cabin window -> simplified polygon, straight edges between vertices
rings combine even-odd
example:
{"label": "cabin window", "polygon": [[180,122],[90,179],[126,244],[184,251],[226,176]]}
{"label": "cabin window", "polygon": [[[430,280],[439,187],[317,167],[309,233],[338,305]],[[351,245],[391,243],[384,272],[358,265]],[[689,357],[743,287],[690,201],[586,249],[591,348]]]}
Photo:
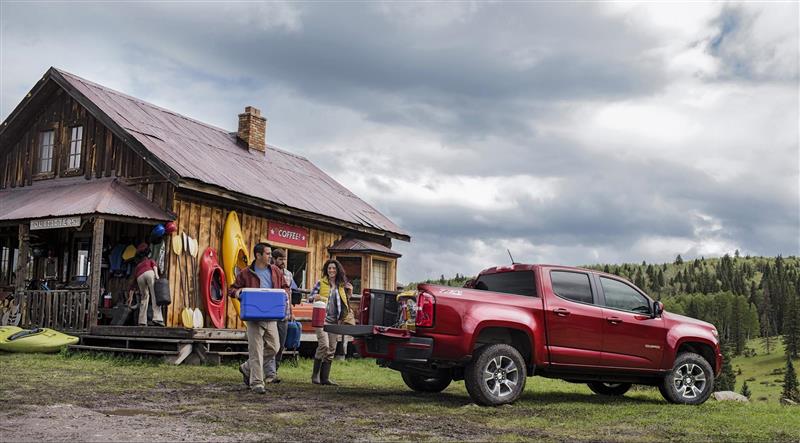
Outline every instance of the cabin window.
{"label": "cabin window", "polygon": [[82,126],[76,126],[71,128],[71,131],[69,147],[70,147],[68,161],[68,168],[73,170],[80,168],[81,162],[83,131]]}
{"label": "cabin window", "polygon": [[47,173],[52,172],[55,136],[55,130],[48,130],[40,133],[39,154],[39,166],[38,173]]}
{"label": "cabin window", "polygon": [[10,266],[11,260],[11,252],[10,248],[4,246],[0,251],[0,285],[11,285],[11,270]]}
{"label": "cabin window", "polygon": [[371,282],[370,289],[377,289],[384,290],[388,289],[389,265],[387,261],[372,259]]}

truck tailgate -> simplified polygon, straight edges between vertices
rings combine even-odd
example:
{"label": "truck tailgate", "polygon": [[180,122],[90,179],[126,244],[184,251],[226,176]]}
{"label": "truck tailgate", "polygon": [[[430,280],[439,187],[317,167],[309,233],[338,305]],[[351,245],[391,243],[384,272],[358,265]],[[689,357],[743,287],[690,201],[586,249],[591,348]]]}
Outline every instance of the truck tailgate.
{"label": "truck tailgate", "polygon": [[372,335],[377,335],[384,336],[388,338],[407,339],[411,338],[410,330],[374,325],[324,325],[324,331],[331,333],[356,337],[364,337]]}
{"label": "truck tailgate", "polygon": [[431,357],[433,349],[433,338],[413,336],[409,330],[375,325],[325,325],[324,330],[330,333],[354,336],[354,342],[362,356],[380,359],[386,359],[399,362],[425,363]]}

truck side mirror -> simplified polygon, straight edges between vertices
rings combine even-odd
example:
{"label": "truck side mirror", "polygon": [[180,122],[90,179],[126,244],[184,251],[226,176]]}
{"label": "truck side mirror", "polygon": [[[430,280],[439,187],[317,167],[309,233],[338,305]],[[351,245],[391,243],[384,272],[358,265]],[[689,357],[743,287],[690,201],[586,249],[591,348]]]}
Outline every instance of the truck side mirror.
{"label": "truck side mirror", "polygon": [[660,317],[664,310],[664,306],[662,302],[658,301],[654,301],[653,304],[653,311],[652,309],[653,314],[653,318],[657,318]]}

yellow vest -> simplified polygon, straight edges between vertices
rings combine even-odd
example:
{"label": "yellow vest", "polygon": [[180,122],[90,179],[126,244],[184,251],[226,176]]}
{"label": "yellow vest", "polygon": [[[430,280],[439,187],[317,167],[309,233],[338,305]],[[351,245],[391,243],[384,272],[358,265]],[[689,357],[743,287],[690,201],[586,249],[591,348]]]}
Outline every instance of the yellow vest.
{"label": "yellow vest", "polygon": [[[342,309],[342,316],[339,318],[346,324],[355,324],[354,318],[348,302],[347,295],[343,284],[340,284],[338,288],[338,293],[341,301]],[[327,278],[323,277],[320,281],[319,300],[327,304],[331,291],[331,286]]]}
{"label": "yellow vest", "polygon": [[[320,300],[327,304],[329,296],[331,292],[331,286],[327,278],[321,278],[320,281],[320,287],[319,294]],[[347,306],[347,297],[343,283],[338,286],[338,293],[343,305]]]}

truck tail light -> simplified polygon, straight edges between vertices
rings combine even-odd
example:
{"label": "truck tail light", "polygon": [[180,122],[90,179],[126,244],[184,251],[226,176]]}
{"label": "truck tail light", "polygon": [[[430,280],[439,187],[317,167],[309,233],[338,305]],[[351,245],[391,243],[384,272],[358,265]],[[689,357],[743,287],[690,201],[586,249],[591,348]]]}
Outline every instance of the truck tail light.
{"label": "truck tail light", "polygon": [[369,313],[370,310],[371,296],[368,289],[366,288],[362,290],[361,298],[359,306],[359,313],[358,318],[359,324],[364,325],[370,324]]}
{"label": "truck tail light", "polygon": [[435,300],[434,296],[426,292],[420,292],[417,299],[416,327],[432,327],[434,323],[434,310]]}

